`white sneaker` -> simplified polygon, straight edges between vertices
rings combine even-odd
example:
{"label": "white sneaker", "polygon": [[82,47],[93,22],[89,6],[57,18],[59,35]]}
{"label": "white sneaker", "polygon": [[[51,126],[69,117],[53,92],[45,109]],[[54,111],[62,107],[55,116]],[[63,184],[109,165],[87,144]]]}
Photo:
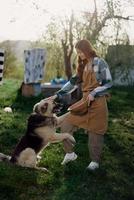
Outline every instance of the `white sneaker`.
{"label": "white sneaker", "polygon": [[66,153],[66,154],[61,164],[62,165],[64,165],[71,161],[73,161],[77,159],[77,153],[76,155],[73,151],[72,153]]}
{"label": "white sneaker", "polygon": [[87,168],[88,170],[92,170],[93,171],[99,168],[99,163],[92,161],[91,161]]}

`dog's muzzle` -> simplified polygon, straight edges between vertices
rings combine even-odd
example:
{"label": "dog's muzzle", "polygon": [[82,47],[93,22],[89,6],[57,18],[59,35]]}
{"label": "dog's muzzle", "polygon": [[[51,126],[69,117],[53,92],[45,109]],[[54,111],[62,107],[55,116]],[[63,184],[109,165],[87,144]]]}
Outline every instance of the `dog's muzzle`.
{"label": "dog's muzzle", "polygon": [[60,103],[58,103],[54,101],[55,106],[54,107],[52,111],[53,113],[58,114],[60,113],[63,107],[64,106]]}
{"label": "dog's muzzle", "polygon": [[55,102],[54,101],[54,106],[52,112],[55,113],[59,112],[60,110],[59,109],[59,105]]}

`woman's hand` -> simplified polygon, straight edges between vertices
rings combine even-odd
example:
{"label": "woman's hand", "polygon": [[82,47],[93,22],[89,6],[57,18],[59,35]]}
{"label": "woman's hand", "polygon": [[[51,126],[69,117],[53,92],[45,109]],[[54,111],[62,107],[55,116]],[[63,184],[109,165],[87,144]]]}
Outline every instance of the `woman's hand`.
{"label": "woman's hand", "polygon": [[90,93],[87,98],[88,100],[88,106],[90,106],[90,102],[94,101],[94,98]]}
{"label": "woman's hand", "polygon": [[89,105],[91,101],[94,101],[94,98],[90,93],[87,98],[88,100]]}
{"label": "woman's hand", "polygon": [[57,95],[54,95],[49,97],[46,99],[55,100],[57,97]]}
{"label": "woman's hand", "polygon": [[57,98],[57,94],[54,95],[50,97],[53,101],[54,100]]}

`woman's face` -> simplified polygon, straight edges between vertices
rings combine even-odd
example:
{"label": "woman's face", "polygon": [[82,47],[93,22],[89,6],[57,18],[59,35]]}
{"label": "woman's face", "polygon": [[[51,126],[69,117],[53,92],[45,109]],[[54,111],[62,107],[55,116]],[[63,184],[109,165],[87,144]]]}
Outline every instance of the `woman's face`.
{"label": "woman's face", "polygon": [[79,49],[76,49],[77,55],[82,59],[80,60],[85,60],[86,58],[85,54]]}

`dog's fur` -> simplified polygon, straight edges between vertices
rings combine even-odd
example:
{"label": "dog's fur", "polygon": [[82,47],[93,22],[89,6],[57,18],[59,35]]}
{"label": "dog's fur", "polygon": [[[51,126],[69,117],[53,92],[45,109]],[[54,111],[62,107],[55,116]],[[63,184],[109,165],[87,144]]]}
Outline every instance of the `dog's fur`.
{"label": "dog's fur", "polygon": [[[66,133],[64,133],[60,134],[56,133],[56,126],[58,126],[64,119],[64,117],[57,117],[54,113],[54,111],[56,107],[56,105],[53,98],[49,98],[42,100],[34,106],[33,111],[34,111],[30,116],[28,120],[27,129],[25,135],[21,138],[14,151],[11,157],[4,154],[0,153],[0,161],[6,161],[25,167],[29,167],[39,169],[37,166],[38,157],[40,157],[39,155],[44,148],[50,143],[60,142],[64,140],[66,140],[73,144],[74,146],[75,140],[70,134]],[[39,168],[46,171],[48,169],[44,168]]]}

